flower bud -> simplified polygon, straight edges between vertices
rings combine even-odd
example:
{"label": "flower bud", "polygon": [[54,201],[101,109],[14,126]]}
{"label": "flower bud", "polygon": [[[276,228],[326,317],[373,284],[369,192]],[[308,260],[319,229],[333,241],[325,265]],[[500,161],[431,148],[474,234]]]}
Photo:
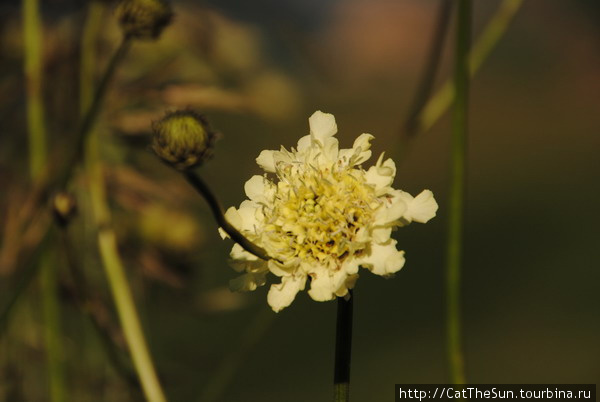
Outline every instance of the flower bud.
{"label": "flower bud", "polygon": [[126,36],[130,36],[139,39],[154,39],[158,38],[162,31],[170,22],[173,16],[173,13],[169,4],[166,0],[121,0],[118,4],[115,12],[120,25]]}
{"label": "flower bud", "polygon": [[52,204],[54,216],[57,222],[61,226],[66,226],[74,216],[77,210],[75,197],[71,194],[63,192],[60,192],[53,197]]}
{"label": "flower bud", "polygon": [[201,115],[189,110],[170,112],[165,117],[158,121],[153,123],[153,129],[154,133],[152,141],[152,149],[162,160],[179,170],[185,170],[199,165],[212,156],[215,135],[210,129],[207,122]]}

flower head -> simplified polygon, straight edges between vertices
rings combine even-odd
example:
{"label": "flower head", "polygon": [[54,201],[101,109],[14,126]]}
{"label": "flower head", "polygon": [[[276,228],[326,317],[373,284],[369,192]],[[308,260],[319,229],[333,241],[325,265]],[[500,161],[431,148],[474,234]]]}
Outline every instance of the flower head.
{"label": "flower head", "polygon": [[[361,134],[350,149],[339,149],[336,137],[337,126],[333,115],[317,111],[309,118],[310,134],[299,139],[296,149],[266,150],[260,153],[256,161],[267,174],[253,176],[245,185],[245,192],[249,199],[242,202],[239,208],[229,208],[226,218],[254,243],[264,248],[272,259],[268,261],[261,260],[235,244],[231,252],[235,270],[244,273],[229,284],[233,290],[244,291],[253,290],[266,283],[266,274],[270,272],[281,278],[281,282],[270,286],[268,302],[275,312],[289,306],[299,291],[304,289],[310,278],[309,296],[317,301],[326,301],[347,295],[357,280],[359,267],[363,267],[378,275],[387,276],[399,271],[404,265],[404,252],[396,249],[397,241],[390,237],[392,229],[414,221],[424,223],[435,216],[438,206],[430,190],[425,190],[416,197],[391,187],[396,171],[393,159],[384,160],[383,153],[374,166],[365,171],[360,165],[371,157],[370,142],[374,137],[369,134]],[[275,174],[274,181],[267,175]]]}
{"label": "flower head", "polygon": [[115,11],[117,18],[124,33],[134,38],[141,39],[154,39],[158,38],[164,28],[171,22],[173,15],[170,4],[165,0],[120,0]]}
{"label": "flower head", "polygon": [[189,110],[183,110],[169,113],[159,121],[153,123],[153,127],[152,149],[162,160],[179,170],[185,170],[199,165],[211,157],[216,135],[211,131],[207,122],[201,115]]}

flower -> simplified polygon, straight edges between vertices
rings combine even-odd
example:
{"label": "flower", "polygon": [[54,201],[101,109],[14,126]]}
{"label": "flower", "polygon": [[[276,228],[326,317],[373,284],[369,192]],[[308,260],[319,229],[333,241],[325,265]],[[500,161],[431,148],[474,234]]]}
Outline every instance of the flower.
{"label": "flower", "polygon": [[181,110],[167,113],[162,119],[153,123],[152,151],[166,163],[179,170],[184,171],[194,167],[200,165],[212,156],[213,149],[216,136],[211,130],[205,118],[196,112],[189,110]]}
{"label": "flower", "polygon": [[[309,118],[310,134],[299,139],[296,149],[266,150],[260,153],[256,162],[267,174],[253,176],[245,185],[245,192],[249,199],[242,202],[239,208],[230,207],[225,217],[251,241],[265,249],[271,259],[267,261],[259,259],[235,243],[231,251],[234,269],[243,274],[229,283],[233,291],[251,291],[266,283],[268,271],[281,278],[281,282],[271,285],[268,295],[268,304],[277,312],[290,305],[299,291],[303,290],[310,278],[309,296],[316,301],[325,301],[348,295],[348,290],[354,288],[360,266],[379,276],[388,276],[400,270],[404,264],[404,251],[396,250],[397,241],[391,238],[392,229],[414,222],[424,223],[434,217],[438,207],[431,191],[425,190],[415,197],[391,187],[397,169],[392,159],[385,159],[382,153],[374,166],[365,171],[360,165],[371,157],[370,142],[374,137],[370,134],[361,134],[350,149],[338,149],[337,126],[333,115],[317,111]],[[269,179],[269,174],[275,174],[275,180]]]}
{"label": "flower", "polygon": [[171,22],[173,15],[170,4],[165,0],[121,0],[118,4],[115,10],[116,15],[122,29],[125,34],[134,38],[145,40],[153,40],[158,38],[165,27]]}

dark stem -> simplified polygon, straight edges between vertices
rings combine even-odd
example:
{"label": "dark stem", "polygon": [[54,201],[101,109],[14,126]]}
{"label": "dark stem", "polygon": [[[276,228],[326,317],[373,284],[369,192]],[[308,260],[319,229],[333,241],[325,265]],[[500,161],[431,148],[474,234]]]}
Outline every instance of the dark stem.
{"label": "dark stem", "polygon": [[352,328],[353,306],[354,295],[351,289],[348,294],[349,298],[338,297],[336,332],[335,367],[334,370],[334,402],[349,402],[349,391],[351,359]]}
{"label": "dark stem", "polygon": [[248,252],[261,259],[268,261],[270,258],[265,250],[251,242],[232,225],[227,220],[223,209],[218,201],[207,185],[204,182],[195,172],[190,170],[182,172],[187,180],[202,196],[207,202],[218,224],[231,238],[234,241],[244,248]]}
{"label": "dark stem", "polygon": [[412,136],[418,133],[420,126],[419,116],[431,93],[442,54],[444,41],[447,32],[451,14],[453,2],[452,0],[440,0],[435,27],[426,64],[417,90],[416,95],[405,125],[405,131],[407,136]]}

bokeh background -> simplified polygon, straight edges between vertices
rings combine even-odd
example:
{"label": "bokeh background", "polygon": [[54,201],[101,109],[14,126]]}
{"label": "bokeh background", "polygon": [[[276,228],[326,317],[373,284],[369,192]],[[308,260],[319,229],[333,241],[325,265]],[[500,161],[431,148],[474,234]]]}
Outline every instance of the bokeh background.
{"label": "bokeh background", "polygon": [[[221,135],[213,159],[199,171],[227,208],[244,200],[243,183],[260,170],[254,160],[261,150],[293,146],[308,130],[308,116],[318,109],[336,115],[341,146],[349,147],[360,132],[373,133],[373,163],[381,151],[398,162],[395,186],[415,194],[429,187],[441,206],[437,217],[425,225],[414,224],[393,234],[406,253],[407,265],[392,279],[386,280],[364,271],[356,286],[351,394],[355,401],[391,401],[395,383],[439,383],[448,381],[444,331],[444,261],[449,181],[450,115],[445,115],[431,129],[408,139],[403,128],[427,54],[438,4],[435,0],[257,1],[249,2],[223,1],[174,1],[175,19],[157,42],[135,43],[111,88],[98,126],[110,201],[121,250],[161,380],[172,401],[299,401],[331,399],[336,303],[316,303],[302,292],[290,307],[275,315],[266,305],[267,286],[249,294],[230,294],[226,284],[236,275],[227,262],[231,242],[221,240],[206,204],[177,173],[159,162],[148,150],[151,121],[176,108],[191,107],[202,111]],[[470,383],[598,383],[600,379],[600,212],[600,6],[595,1],[525,0],[509,29],[473,80],[471,89],[463,301],[464,339],[467,376]],[[20,279],[19,262],[36,244],[10,232],[21,202],[29,190],[20,4],[13,1],[0,4],[0,306],[4,306]],[[78,119],[78,68],[82,30],[88,2],[51,0],[41,2],[44,27],[44,91],[51,156],[71,146]],[[141,395],[110,365],[94,329],[72,300],[68,269],[60,267],[62,336],[68,395],[70,401],[140,401]],[[49,400],[38,280],[34,280],[20,300],[0,338],[0,400],[13,402]],[[127,366],[127,356],[98,254],[83,172],[73,180],[80,214],[70,229],[90,284]],[[109,10],[98,46],[99,72],[119,40],[120,32]],[[501,2],[474,0],[474,38],[480,32]],[[448,37],[436,89],[451,75],[452,37]],[[64,257],[56,244],[57,264],[64,264]]]}

